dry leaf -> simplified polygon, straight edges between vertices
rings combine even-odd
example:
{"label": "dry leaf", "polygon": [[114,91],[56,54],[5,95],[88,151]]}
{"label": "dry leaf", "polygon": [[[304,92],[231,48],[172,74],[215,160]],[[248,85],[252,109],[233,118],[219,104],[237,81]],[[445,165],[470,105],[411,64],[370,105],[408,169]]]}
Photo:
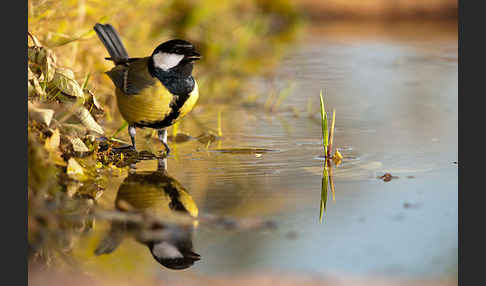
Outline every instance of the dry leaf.
{"label": "dry leaf", "polygon": [[72,137],[81,137],[85,136],[88,131],[86,127],[82,125],[78,124],[63,123],[59,125],[59,126],[61,133],[67,136]]}
{"label": "dry leaf", "polygon": [[69,182],[66,187],[67,191],[67,196],[71,198],[76,194],[81,186],[81,183],[77,182]]}
{"label": "dry leaf", "polygon": [[74,151],[77,152],[81,152],[81,153],[85,152],[89,152],[89,150],[82,140],[79,138],[75,137],[70,140]]}
{"label": "dry leaf", "polygon": [[67,175],[71,178],[78,181],[84,181],[88,179],[87,175],[85,174],[84,169],[74,158],[70,158],[68,162],[67,171]]}
{"label": "dry leaf", "polygon": [[98,101],[95,95],[92,91],[88,89],[84,89],[84,92],[88,94],[87,95],[85,98],[85,107],[89,109],[93,108],[94,106],[94,110],[99,113],[103,113],[104,111],[103,107],[101,105]]}
{"label": "dry leaf", "polygon": [[71,70],[63,68],[58,68],[55,72],[54,76],[50,84],[51,87],[54,86],[63,92],[64,94],[81,99],[84,104],[84,95],[83,91],[78,83],[74,78],[74,74]]}
{"label": "dry leaf", "polygon": [[77,110],[76,115],[84,126],[90,130],[103,135],[104,131],[102,127],[98,124],[90,113],[84,106],[82,106]]}
{"label": "dry leaf", "polygon": [[43,109],[35,107],[34,105],[29,102],[28,103],[28,117],[31,119],[47,125],[48,126],[50,125],[52,118],[54,114],[54,111],[50,109]]}
{"label": "dry leaf", "polygon": [[40,85],[38,78],[36,76],[28,66],[28,98],[32,98],[36,96],[45,97],[46,95],[45,91],[44,90]]}
{"label": "dry leaf", "polygon": [[49,160],[55,164],[59,166],[66,167],[64,166],[68,166],[62,157],[62,152],[58,150],[53,150],[49,152]]}
{"label": "dry leaf", "polygon": [[55,129],[50,137],[46,139],[45,144],[45,148],[50,151],[53,150],[58,150],[58,148],[60,144],[60,133],[58,129]]}
{"label": "dry leaf", "polygon": [[32,85],[29,79],[28,84],[28,97],[29,99],[35,96],[36,94],[35,89],[33,85],[33,83]]}
{"label": "dry leaf", "polygon": [[48,49],[44,47],[40,46],[35,46],[31,47],[28,47],[28,61],[37,65],[38,65],[44,77],[48,81],[53,80],[56,70],[55,65],[56,60],[54,54]]}
{"label": "dry leaf", "polygon": [[32,80],[32,79],[36,78],[34,74],[28,66],[28,80]]}
{"label": "dry leaf", "polygon": [[[104,135],[104,131],[102,127],[98,124],[88,110],[82,105],[75,103],[69,102],[65,102],[65,106],[80,120],[84,127],[91,131]],[[77,136],[79,137],[84,136],[84,134],[80,135]]]}
{"label": "dry leaf", "polygon": [[28,85],[29,89],[28,92],[28,96],[32,98],[33,97],[37,96],[45,98],[46,97],[46,93],[42,87],[41,86],[37,78],[34,77],[33,79],[28,81]]}

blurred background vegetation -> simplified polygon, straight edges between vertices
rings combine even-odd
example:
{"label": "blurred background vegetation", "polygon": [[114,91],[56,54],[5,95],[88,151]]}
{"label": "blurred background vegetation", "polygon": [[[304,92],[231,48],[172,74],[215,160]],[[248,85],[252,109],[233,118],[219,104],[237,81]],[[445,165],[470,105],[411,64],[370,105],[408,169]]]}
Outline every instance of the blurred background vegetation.
{"label": "blurred background vegetation", "polygon": [[298,1],[308,17],[315,21],[346,20],[354,19],[359,20],[402,20],[447,19],[457,19],[457,14],[458,5],[457,0],[367,0],[363,1],[357,0],[328,0],[324,1],[312,0],[298,0]]}
{"label": "blurred background vegetation", "polygon": [[172,38],[182,38],[194,43],[203,56],[203,60],[198,63],[195,70],[196,77],[200,83],[201,103],[227,98],[242,91],[244,77],[271,70],[284,51],[286,44],[296,39],[302,23],[300,15],[295,6],[289,0],[265,1],[238,1],[220,0],[198,1],[149,1],[145,0],[125,1],[93,1],[87,0],[45,1],[29,0],[28,31],[36,36],[42,44],[52,49],[58,57],[58,65],[69,67],[80,81],[88,74],[92,74],[89,84],[94,90],[100,101],[113,108],[112,85],[103,73],[111,67],[111,63],[102,59],[107,55],[92,28],[96,22],[112,23],[119,32],[131,57],[148,56],[158,44]]}
{"label": "blurred background vegetation", "polygon": [[326,26],[326,21],[358,19],[364,20],[433,19],[457,18],[457,1],[451,0],[371,0],[367,1],[341,0],[318,1],[314,0],[253,0],[249,1],[235,0],[182,1],[124,0],[117,1],[77,0],[58,1],[50,0],[28,0],[28,30],[57,55],[57,65],[71,69],[80,83],[89,74],[89,85],[105,109],[103,120],[111,121],[114,116],[118,119],[110,80],[102,73],[112,67],[111,63],[102,59],[107,54],[92,29],[96,22],[112,23],[119,32],[131,56],[135,57],[149,55],[159,43],[172,38],[182,38],[193,42],[204,57],[196,66],[195,72],[200,84],[201,96],[200,103],[233,100],[235,95],[254,93],[245,83],[247,78],[272,71],[291,43],[295,43],[304,32],[305,23],[313,23],[309,26]]}

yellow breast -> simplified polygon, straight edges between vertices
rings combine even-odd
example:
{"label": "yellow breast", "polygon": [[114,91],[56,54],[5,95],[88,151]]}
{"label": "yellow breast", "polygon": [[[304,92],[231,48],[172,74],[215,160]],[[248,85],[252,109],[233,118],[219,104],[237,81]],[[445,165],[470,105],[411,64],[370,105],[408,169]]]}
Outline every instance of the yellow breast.
{"label": "yellow breast", "polygon": [[178,112],[179,114],[172,122],[171,124],[175,123],[191,111],[197,102],[199,96],[197,83],[182,107],[177,110],[173,110],[174,108],[170,106],[174,96],[158,80],[155,85],[145,89],[140,93],[135,95],[127,95],[117,88],[116,91],[117,102],[119,110],[123,117],[129,124],[140,123],[158,122],[162,121],[172,112]]}
{"label": "yellow breast", "polygon": [[188,98],[180,110],[179,109],[180,114],[176,121],[177,121],[182,118],[193,109],[197,102],[199,97],[198,86],[197,81],[195,81],[195,85],[193,90],[190,94]]}
{"label": "yellow breast", "polygon": [[180,183],[171,177],[163,175],[155,171],[154,173],[146,175],[129,175],[123,182],[118,191],[115,204],[122,209],[121,201],[124,201],[136,210],[147,211],[155,215],[166,215],[175,211],[171,207],[176,201],[182,205],[187,213],[194,217],[198,217],[198,209],[196,204],[189,194]]}
{"label": "yellow breast", "polygon": [[153,122],[163,120],[171,110],[170,105],[173,96],[159,81],[156,84],[143,90],[141,93],[133,95],[127,95],[117,88],[116,91],[117,102],[119,110],[123,117],[129,124],[141,122]]}

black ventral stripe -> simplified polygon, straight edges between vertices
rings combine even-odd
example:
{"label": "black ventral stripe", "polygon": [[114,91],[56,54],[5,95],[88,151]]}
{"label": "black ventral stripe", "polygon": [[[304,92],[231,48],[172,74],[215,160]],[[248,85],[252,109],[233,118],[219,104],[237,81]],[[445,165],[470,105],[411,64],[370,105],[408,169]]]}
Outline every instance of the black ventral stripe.
{"label": "black ventral stripe", "polygon": [[[171,177],[170,177],[159,172],[155,172],[150,174],[130,174],[128,178],[130,182],[136,182],[143,185],[154,186],[164,186],[160,188],[169,196],[171,201],[169,204],[169,209],[176,211],[188,212],[186,208],[180,200],[180,192],[177,186],[177,181]],[[183,189],[180,191],[184,191]]]}
{"label": "black ventral stripe", "polygon": [[145,121],[134,123],[135,127],[145,128],[145,127],[149,128],[160,129],[165,128],[171,126],[178,117],[179,117],[181,109],[187,100],[190,96],[190,93],[185,95],[174,95],[173,99],[170,104],[170,109],[171,109],[169,113],[163,120],[154,122],[143,122]]}

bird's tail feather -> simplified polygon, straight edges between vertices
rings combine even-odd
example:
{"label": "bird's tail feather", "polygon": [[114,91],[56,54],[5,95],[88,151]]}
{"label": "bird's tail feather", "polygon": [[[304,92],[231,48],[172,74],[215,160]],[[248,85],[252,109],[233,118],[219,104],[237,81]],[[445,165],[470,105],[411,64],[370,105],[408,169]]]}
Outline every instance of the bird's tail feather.
{"label": "bird's tail feather", "polygon": [[94,27],[95,31],[110,55],[110,60],[114,60],[115,64],[126,62],[129,59],[128,54],[125,48],[122,43],[118,34],[112,25],[108,24],[101,24],[97,23]]}
{"label": "bird's tail feather", "polygon": [[97,256],[99,255],[112,253],[120,244],[125,237],[126,234],[125,229],[125,225],[122,223],[113,222],[110,230],[99,243],[94,252]]}

